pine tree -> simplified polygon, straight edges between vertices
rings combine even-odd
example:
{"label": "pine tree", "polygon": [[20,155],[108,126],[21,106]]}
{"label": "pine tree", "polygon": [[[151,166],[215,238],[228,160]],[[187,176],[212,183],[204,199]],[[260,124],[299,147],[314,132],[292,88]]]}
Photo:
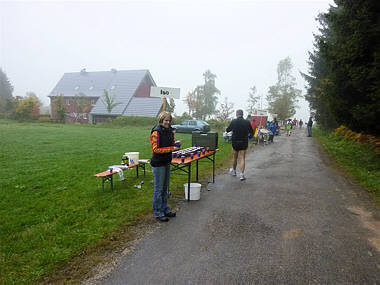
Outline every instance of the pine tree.
{"label": "pine tree", "polygon": [[0,112],[8,112],[7,108],[10,107],[12,100],[13,87],[10,82],[7,76],[0,67]]}
{"label": "pine tree", "polygon": [[304,76],[308,82],[309,88],[306,98],[315,112],[318,122],[326,128],[333,128],[337,125],[345,125],[357,132],[364,132],[379,135],[380,131],[377,115],[380,108],[380,26],[379,20],[380,2],[375,0],[335,0],[336,6],[331,6],[328,12],[320,15],[318,19],[321,25],[320,34],[315,36],[315,50],[310,54],[309,69],[309,74]]}

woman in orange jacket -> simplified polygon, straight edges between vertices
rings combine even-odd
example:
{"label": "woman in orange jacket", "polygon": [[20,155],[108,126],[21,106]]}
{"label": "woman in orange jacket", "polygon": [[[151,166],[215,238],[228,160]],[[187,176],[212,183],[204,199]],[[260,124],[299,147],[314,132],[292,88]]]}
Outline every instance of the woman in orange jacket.
{"label": "woman in orange jacket", "polygon": [[150,139],[153,153],[151,163],[154,175],[154,189],[153,208],[155,217],[162,222],[167,222],[169,217],[175,217],[176,213],[171,211],[168,205],[168,190],[170,175],[170,163],[172,159],[172,152],[179,149],[175,146],[174,132],[171,127],[172,117],[170,113],[166,112],[161,112],[158,118],[158,122],[159,124],[152,129]]}

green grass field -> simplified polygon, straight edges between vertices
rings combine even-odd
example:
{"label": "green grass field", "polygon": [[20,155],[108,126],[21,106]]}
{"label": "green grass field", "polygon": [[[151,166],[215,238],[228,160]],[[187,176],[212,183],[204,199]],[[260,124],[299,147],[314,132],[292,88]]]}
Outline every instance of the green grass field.
{"label": "green grass field", "polygon": [[[150,127],[107,128],[88,125],[69,125],[46,123],[21,123],[0,119],[0,284],[34,283],[65,265],[70,260],[108,235],[126,225],[135,223],[139,215],[151,213],[152,209],[153,185],[148,182],[153,179],[151,167],[147,167],[147,177],[136,178],[134,168],[125,172],[126,181],[121,182],[114,175],[114,191],[110,192],[108,183],[103,193],[100,180],[92,175],[104,171],[111,165],[120,163],[122,154],[129,151],[140,151],[140,158],[151,158],[151,150],[149,142]],[[174,197],[183,197],[183,183],[187,180],[185,175],[172,175],[171,188]],[[219,149],[216,166],[220,166],[231,155],[231,146],[223,142],[219,135]],[[177,134],[175,139],[182,139],[184,148],[191,146],[191,134]],[[204,178],[211,173],[211,163],[200,163],[200,173]],[[141,189],[134,189],[133,185],[138,184],[142,179],[145,183]]]}
{"label": "green grass field", "polygon": [[369,191],[374,198],[378,206],[380,206],[380,155],[376,153],[374,149],[370,149],[368,146],[344,139],[344,137],[326,133],[316,127],[313,131],[313,136],[315,136],[321,144],[324,149],[335,162],[348,173],[358,182]]}

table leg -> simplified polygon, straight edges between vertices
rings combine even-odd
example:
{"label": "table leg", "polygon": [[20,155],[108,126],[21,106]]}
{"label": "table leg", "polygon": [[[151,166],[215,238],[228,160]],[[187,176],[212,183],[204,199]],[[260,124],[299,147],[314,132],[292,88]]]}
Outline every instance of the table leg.
{"label": "table leg", "polygon": [[190,201],[190,191],[191,175],[191,163],[189,163],[188,166],[188,201]]}
{"label": "table leg", "polygon": [[137,178],[139,176],[139,172],[138,171],[139,165],[137,165],[136,168],[136,172]]}
{"label": "table leg", "polygon": [[106,178],[102,177],[102,189],[104,192],[104,185],[105,179]]}
{"label": "table leg", "polygon": [[212,159],[213,165],[213,183],[215,183],[215,152],[213,155],[213,161]]}
{"label": "table leg", "polygon": [[198,183],[198,160],[196,160],[196,180]]}
{"label": "table leg", "polygon": [[113,192],[113,175],[110,176],[111,192],[112,190]]}

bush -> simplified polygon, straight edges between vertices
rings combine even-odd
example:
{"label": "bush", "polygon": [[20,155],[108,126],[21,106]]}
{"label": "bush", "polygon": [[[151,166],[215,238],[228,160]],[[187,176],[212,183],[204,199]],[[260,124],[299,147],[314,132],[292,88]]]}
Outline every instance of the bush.
{"label": "bush", "polygon": [[40,115],[40,117],[38,119],[39,122],[51,122],[50,115]]}
{"label": "bush", "polygon": [[5,113],[0,113],[0,119],[7,119],[9,116],[9,114]]}
{"label": "bush", "polygon": [[380,138],[374,136],[361,133],[357,133],[352,131],[348,128],[342,125],[333,132],[333,134],[339,136],[343,136],[345,139],[367,145],[374,149],[378,153],[380,153]]}
{"label": "bush", "polygon": [[173,117],[173,120],[172,125],[177,124],[179,124],[185,120],[191,120],[193,119],[192,116],[191,116],[186,112],[185,112],[180,116],[178,115]]}
{"label": "bush", "polygon": [[116,126],[120,127],[127,126],[152,126],[152,127],[157,124],[157,118],[153,117],[149,117],[131,116],[119,116],[114,119],[110,120],[103,124],[103,125],[108,126]]}
{"label": "bush", "polygon": [[16,108],[15,111],[15,115],[16,119],[23,120],[36,120],[39,118],[40,108],[40,103],[36,97],[34,96],[28,96],[30,97],[23,98],[17,102]]}
{"label": "bush", "polygon": [[211,119],[206,122],[209,124],[212,131],[220,131],[224,132],[225,130],[228,126],[230,122],[231,121],[220,121],[215,119]]}

